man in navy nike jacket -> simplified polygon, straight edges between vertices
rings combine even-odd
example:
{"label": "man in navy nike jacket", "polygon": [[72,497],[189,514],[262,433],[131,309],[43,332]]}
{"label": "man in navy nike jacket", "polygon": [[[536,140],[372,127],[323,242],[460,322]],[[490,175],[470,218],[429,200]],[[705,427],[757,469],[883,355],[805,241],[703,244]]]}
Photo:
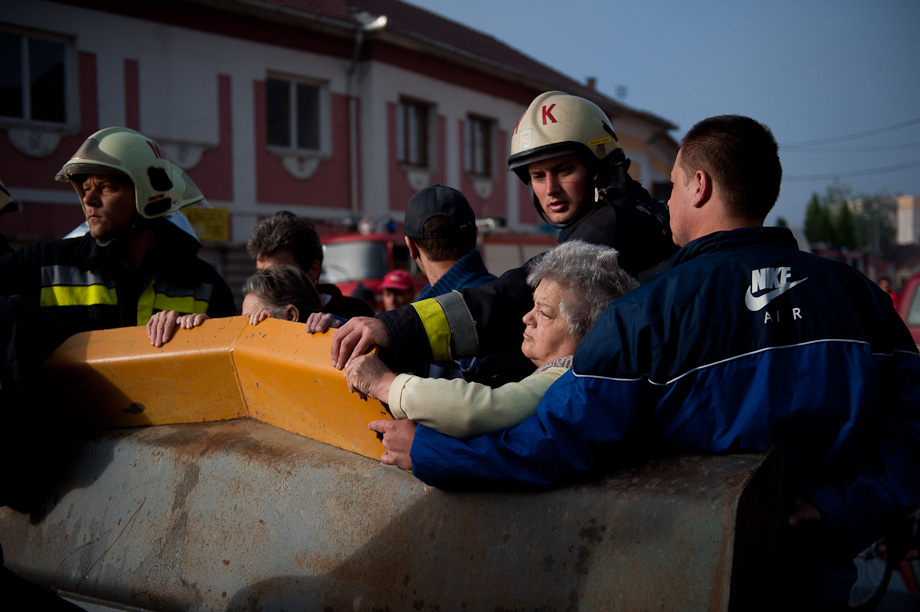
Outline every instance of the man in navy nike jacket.
{"label": "man in navy nike jacket", "polygon": [[576,351],[573,368],[549,388],[535,415],[517,426],[466,440],[456,440],[406,421],[374,421],[371,428],[384,432],[385,462],[412,468],[417,478],[442,488],[511,482],[549,486],[571,481],[595,467],[615,465],[639,432],[663,448],[695,452],[763,451],[775,443],[782,451],[797,504],[789,525],[820,532],[832,578],[818,577],[821,601],[845,601],[848,582],[855,578],[847,561],[885,532],[885,528],[920,504],[920,356],[885,292],[851,267],[799,251],[788,229],[761,227],[778,194],[782,173],[775,140],[767,128],[747,117],[723,116],[701,121],[685,136],[671,175],[674,190],[668,203],[673,239],[680,249],[669,272],[613,302]]}

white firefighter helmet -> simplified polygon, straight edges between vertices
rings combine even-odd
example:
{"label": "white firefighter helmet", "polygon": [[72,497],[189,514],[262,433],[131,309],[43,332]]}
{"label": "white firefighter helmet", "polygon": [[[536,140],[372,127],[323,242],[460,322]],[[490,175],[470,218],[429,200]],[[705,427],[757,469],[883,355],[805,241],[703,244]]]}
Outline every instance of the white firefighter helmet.
{"label": "white firefighter helmet", "polygon": [[577,154],[588,162],[604,160],[619,162],[625,158],[609,119],[601,109],[589,100],[557,91],[547,91],[536,97],[521,117],[512,135],[508,165],[526,185],[531,182],[526,168],[530,163],[568,154]]}
{"label": "white firefighter helmet", "polygon": [[188,174],[180,167],[176,164],[171,162],[175,186],[174,191],[176,195],[177,204],[176,208],[183,208],[189,206],[196,208],[207,209],[213,208],[205,198],[201,191]]}
{"label": "white firefighter helmet", "polygon": [[79,195],[82,205],[83,197],[82,179],[74,178],[89,174],[120,174],[128,176],[134,184],[137,211],[142,217],[151,219],[172,213],[180,208],[181,194],[177,196],[173,168],[164,150],[159,144],[136,131],[122,127],[109,127],[96,132],[88,138],[54,178],[60,181],[70,181]]}
{"label": "white firefighter helmet", "polygon": [[[204,197],[202,192],[181,167],[170,161],[172,167],[174,187],[176,194],[181,191],[182,195],[176,198],[176,209],[188,206],[198,208],[211,208],[210,204]],[[192,237],[200,243],[199,239],[187,217],[182,214],[181,210],[177,210],[171,214],[165,215],[165,219]],[[89,232],[89,227],[87,221],[82,224],[63,237],[66,238],[73,238],[82,236]]]}

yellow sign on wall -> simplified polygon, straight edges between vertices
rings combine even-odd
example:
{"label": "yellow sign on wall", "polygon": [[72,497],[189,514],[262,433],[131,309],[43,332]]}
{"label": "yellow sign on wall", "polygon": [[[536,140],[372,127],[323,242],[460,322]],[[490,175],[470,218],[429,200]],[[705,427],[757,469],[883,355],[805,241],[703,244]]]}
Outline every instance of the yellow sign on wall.
{"label": "yellow sign on wall", "polygon": [[227,241],[229,238],[229,217],[227,209],[216,207],[209,209],[185,208],[181,211],[188,219],[200,241]]}

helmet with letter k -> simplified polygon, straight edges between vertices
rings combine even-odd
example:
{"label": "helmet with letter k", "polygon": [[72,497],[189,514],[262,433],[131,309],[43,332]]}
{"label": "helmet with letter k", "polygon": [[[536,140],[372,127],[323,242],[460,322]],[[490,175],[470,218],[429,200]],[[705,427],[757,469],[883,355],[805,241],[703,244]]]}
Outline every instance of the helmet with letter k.
{"label": "helmet with letter k", "polygon": [[[529,165],[542,162],[564,156],[575,156],[587,166],[587,184],[584,189],[586,197],[598,197],[594,187],[603,189],[617,179],[620,172],[624,175],[629,163],[607,116],[597,105],[583,98],[556,91],[549,91],[541,94],[534,99],[519,120],[511,138],[511,148],[508,165],[525,185],[532,185]],[[535,191],[534,202],[541,216],[545,216]]]}
{"label": "helmet with letter k", "polygon": [[183,194],[175,191],[186,191],[186,185],[178,175],[163,149],[159,144],[140,133],[124,127],[111,127],[100,130],[88,137],[55,177],[57,181],[71,181],[82,202],[84,198],[83,179],[90,174],[113,174],[127,176],[134,185],[135,199],[138,214],[145,219],[151,219],[170,214],[189,202],[182,201]]}

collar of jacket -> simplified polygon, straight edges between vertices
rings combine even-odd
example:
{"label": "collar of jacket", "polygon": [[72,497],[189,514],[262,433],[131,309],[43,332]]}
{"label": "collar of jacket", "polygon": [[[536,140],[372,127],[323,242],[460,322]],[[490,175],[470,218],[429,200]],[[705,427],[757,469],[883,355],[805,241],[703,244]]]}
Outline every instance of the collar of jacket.
{"label": "collar of jacket", "polygon": [[419,294],[418,300],[436,297],[457,289],[465,288],[468,282],[486,275],[491,276],[494,280],[495,276],[489,273],[478,250],[474,250],[462,257],[433,285],[426,285]]}
{"label": "collar of jacket", "polygon": [[798,244],[789,228],[775,227],[750,227],[728,231],[716,232],[691,241],[679,250],[674,257],[672,267],[684,262],[706,254],[722,250],[749,246],[754,243],[761,245],[771,245],[777,248],[788,248],[798,250]]}
{"label": "collar of jacket", "polygon": [[[172,230],[172,224],[165,222],[154,227],[156,238],[140,270],[150,270],[150,277],[158,276],[166,271],[178,278],[194,278],[196,274],[195,267],[188,264],[190,258],[194,258],[199,247],[180,230]],[[118,259],[118,244],[102,246],[88,233],[81,237],[72,239],[84,241],[84,246],[77,252],[86,252],[85,258],[75,259],[74,264],[85,270],[95,266],[106,266],[121,265]]]}

